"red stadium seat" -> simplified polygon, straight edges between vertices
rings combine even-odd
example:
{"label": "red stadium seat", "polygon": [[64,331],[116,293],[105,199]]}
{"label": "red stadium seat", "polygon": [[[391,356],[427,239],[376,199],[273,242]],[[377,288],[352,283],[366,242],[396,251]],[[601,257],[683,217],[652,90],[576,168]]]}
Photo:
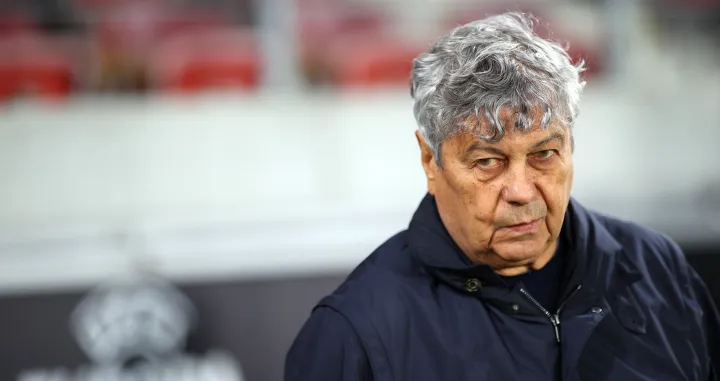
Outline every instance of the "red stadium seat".
{"label": "red stadium seat", "polygon": [[59,44],[51,39],[46,39],[39,36],[23,36],[15,38],[7,38],[0,42],[0,49],[3,53],[0,57],[0,97],[5,100],[20,95],[28,95],[49,98],[55,98],[67,96],[71,93],[75,81],[72,62],[70,58],[62,51],[58,49]]}
{"label": "red stadium seat", "polygon": [[0,100],[6,100],[23,95],[29,95],[35,97],[58,99],[70,95],[73,84],[73,76],[69,66],[65,61],[49,62],[45,62],[41,63],[16,63],[12,64],[4,63],[0,63]]}
{"label": "red stadium seat", "polygon": [[143,56],[153,49],[155,45],[159,41],[178,33],[184,33],[229,26],[231,22],[222,14],[209,9],[193,9],[173,7],[146,0],[138,2],[132,2],[116,7],[110,12],[101,17],[99,22],[94,29],[95,34],[104,48],[125,55]]}
{"label": "red stadium seat", "polygon": [[206,8],[198,9],[177,9],[169,10],[167,14],[159,20],[156,29],[156,37],[160,39],[172,36],[173,34],[191,32],[212,29],[216,29],[222,27],[229,27],[231,24],[230,20],[223,14],[214,10]]}
{"label": "red stadium seat", "polygon": [[98,44],[105,52],[110,52],[114,55],[131,56],[144,56],[154,46],[157,26],[164,16],[165,10],[152,4],[141,4],[132,2],[125,5],[114,7],[113,11],[100,16],[97,22],[92,25],[93,37],[98,40]]}
{"label": "red stadium seat", "polygon": [[148,56],[154,53],[159,45],[177,35],[184,35],[216,29],[231,23],[223,14],[210,9],[197,9],[168,4],[168,0],[128,0],[127,2],[107,9],[99,17],[99,22],[94,25],[94,34],[101,56],[108,58],[102,62],[102,75],[97,86],[122,91],[145,91],[148,79],[147,66]]}
{"label": "red stadium seat", "polygon": [[331,72],[334,83],[343,88],[351,88],[385,86],[407,87],[409,82],[413,59],[422,52],[422,48],[401,41],[376,39],[365,41],[352,40],[340,42],[333,48],[328,51]]}
{"label": "red stadium seat", "polygon": [[21,66],[19,71],[22,82],[21,91],[46,97],[64,97],[71,93],[73,82],[73,77],[71,68],[65,60],[59,59],[54,62],[46,57],[38,57],[31,63],[26,63]]}
{"label": "red stadium seat", "polygon": [[368,38],[382,34],[389,24],[385,17],[379,9],[370,7],[352,7],[325,0],[304,0],[300,7],[298,38],[300,58],[307,79],[312,83],[318,82],[322,83],[326,82],[331,74],[329,48],[335,45],[337,41],[358,38]]}
{"label": "red stadium seat", "polygon": [[327,38],[365,33],[373,33],[383,29],[388,25],[388,21],[380,9],[369,7],[347,6],[320,3],[306,5],[299,10],[299,28],[301,42],[307,44],[318,42]]}
{"label": "red stadium seat", "polygon": [[568,53],[573,63],[576,64],[581,61],[585,61],[585,72],[581,75],[586,79],[590,79],[603,74],[606,68],[605,66],[602,52],[597,48],[592,48],[588,46],[579,44],[573,44],[571,43],[568,48]]}
{"label": "red stadium seat", "polygon": [[18,93],[19,89],[18,77],[19,77],[18,71],[17,67],[3,62],[4,63],[0,63],[0,101],[4,101],[12,98]]}
{"label": "red stadium seat", "polygon": [[20,33],[36,33],[39,28],[38,22],[24,12],[0,12],[0,36],[5,36]]}
{"label": "red stadium seat", "polygon": [[180,36],[176,36],[161,44],[151,58],[150,65],[151,84],[157,91],[177,93],[196,93],[208,90],[251,90],[256,88],[260,79],[260,60],[252,36],[246,31],[207,31],[200,33],[192,33]]}
{"label": "red stadium seat", "polygon": [[254,55],[250,54],[244,56],[224,57],[213,56],[187,61],[174,80],[170,80],[163,85],[165,90],[191,93],[213,89],[252,89],[257,87],[259,80],[257,60]]}

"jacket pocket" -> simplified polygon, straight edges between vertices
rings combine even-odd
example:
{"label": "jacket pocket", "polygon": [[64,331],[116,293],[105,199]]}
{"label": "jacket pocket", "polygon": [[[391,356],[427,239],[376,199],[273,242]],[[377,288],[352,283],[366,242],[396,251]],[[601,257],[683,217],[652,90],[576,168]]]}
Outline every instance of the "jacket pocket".
{"label": "jacket pocket", "polygon": [[626,291],[617,295],[617,301],[615,304],[616,317],[621,326],[633,333],[642,335],[646,333],[647,325],[647,314],[641,309],[641,305],[636,295],[627,288]]}
{"label": "jacket pocket", "polygon": [[692,378],[688,378],[684,365],[672,360],[674,357],[673,348],[667,346],[656,331],[648,326],[647,315],[639,309],[637,304],[633,304],[630,297],[618,297],[618,304],[605,317],[594,330],[583,349],[578,362],[578,371],[581,381],[697,381]]}

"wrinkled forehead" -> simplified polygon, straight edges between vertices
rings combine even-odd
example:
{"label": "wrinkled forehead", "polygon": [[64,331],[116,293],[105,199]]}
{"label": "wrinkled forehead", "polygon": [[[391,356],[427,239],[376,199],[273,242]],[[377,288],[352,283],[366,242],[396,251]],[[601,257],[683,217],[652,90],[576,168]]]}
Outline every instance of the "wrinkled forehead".
{"label": "wrinkled forehead", "polygon": [[481,112],[478,114],[473,114],[466,118],[464,124],[464,133],[471,133],[480,136],[493,136],[497,128],[498,121],[505,135],[517,133],[522,134],[526,134],[536,132],[542,130],[554,130],[554,132],[562,132],[566,127],[556,118],[552,118],[552,110],[547,110],[541,106],[526,107],[522,106],[501,106],[495,110],[495,113]]}
{"label": "wrinkled forehead", "polygon": [[517,107],[503,106],[497,109],[497,119],[500,123],[503,131],[501,139],[495,142],[488,138],[496,135],[497,131],[496,123],[494,120],[496,115],[488,115],[484,113],[477,115],[472,115],[466,119],[462,132],[464,136],[462,140],[468,144],[479,140],[485,143],[500,146],[510,145],[515,146],[533,145],[542,140],[555,136],[570,137],[570,132],[566,126],[556,118],[552,118],[547,122],[543,124],[547,111],[542,106],[528,107]]}

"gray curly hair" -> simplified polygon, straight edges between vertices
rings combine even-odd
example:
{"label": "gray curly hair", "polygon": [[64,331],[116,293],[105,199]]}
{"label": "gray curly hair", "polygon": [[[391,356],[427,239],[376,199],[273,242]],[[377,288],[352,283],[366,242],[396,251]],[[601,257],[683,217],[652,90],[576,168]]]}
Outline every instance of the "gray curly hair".
{"label": "gray curly hair", "polygon": [[511,12],[490,17],[460,26],[435,41],[429,50],[414,59],[410,84],[414,107],[414,113],[420,132],[434,153],[436,161],[440,165],[440,149],[443,142],[453,135],[467,130],[469,120],[481,121],[484,115],[491,128],[491,133],[478,137],[491,142],[498,142],[505,134],[504,128],[499,118],[501,107],[508,106],[518,113],[515,128],[527,132],[531,127],[530,109],[539,106],[543,111],[541,127],[546,128],[554,117],[570,130],[577,115],[580,95],[585,84],[579,76],[584,69],[584,62],[573,65],[565,48],[551,41],[546,40],[533,33],[534,17],[520,13]]}

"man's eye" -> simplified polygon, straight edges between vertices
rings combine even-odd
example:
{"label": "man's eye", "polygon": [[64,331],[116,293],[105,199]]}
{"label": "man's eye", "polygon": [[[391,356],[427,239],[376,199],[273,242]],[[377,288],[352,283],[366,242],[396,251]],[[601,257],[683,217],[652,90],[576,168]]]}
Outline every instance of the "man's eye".
{"label": "man's eye", "polygon": [[500,159],[496,158],[485,158],[477,161],[477,164],[479,167],[488,168],[494,167],[500,163]]}
{"label": "man's eye", "polygon": [[551,157],[555,154],[555,151],[553,150],[546,150],[535,153],[535,157],[538,159],[547,159]]}

